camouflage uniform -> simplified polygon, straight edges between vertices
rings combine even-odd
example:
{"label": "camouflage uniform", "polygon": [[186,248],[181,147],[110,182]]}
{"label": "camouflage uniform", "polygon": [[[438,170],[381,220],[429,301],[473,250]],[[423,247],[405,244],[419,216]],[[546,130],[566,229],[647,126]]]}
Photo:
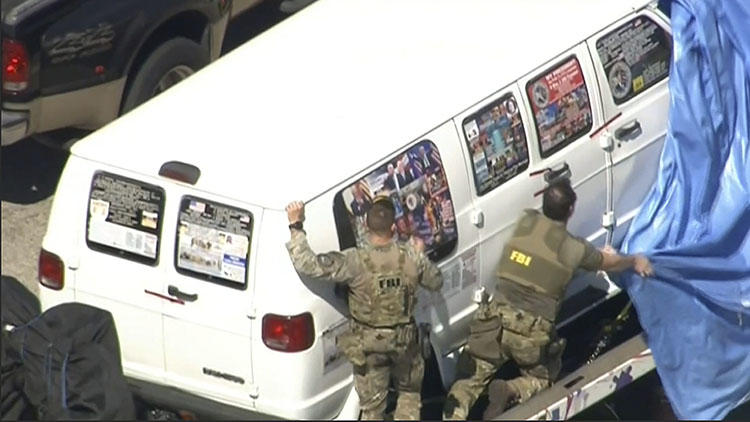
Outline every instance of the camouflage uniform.
{"label": "camouflage uniform", "polygon": [[424,371],[424,363],[420,351],[416,326],[413,317],[416,300],[416,290],[418,285],[437,292],[442,286],[442,276],[436,266],[423,254],[407,244],[394,242],[384,246],[374,246],[366,242],[362,247],[316,255],[309,246],[304,232],[295,230],[286,246],[297,272],[311,277],[326,279],[347,284],[349,288],[350,330],[337,339],[337,345],[353,364],[355,388],[359,396],[363,419],[383,419],[389,383],[392,377],[399,397],[393,418],[400,420],[420,420],[421,398],[421,388]]}
{"label": "camouflage uniform", "polygon": [[516,395],[515,400],[520,403],[527,400],[536,393],[550,386],[559,373],[565,340],[557,337],[555,322],[565,290],[576,269],[596,270],[601,267],[602,255],[592,244],[567,232],[564,223],[552,220],[533,210],[526,210],[515,227],[513,236],[505,245],[497,271],[499,282],[492,302],[480,305],[471,324],[468,344],[459,359],[456,382],[452,386],[446,401],[444,412],[444,419],[466,419],[469,410],[501,365],[511,358],[515,361],[522,375],[507,382]]}

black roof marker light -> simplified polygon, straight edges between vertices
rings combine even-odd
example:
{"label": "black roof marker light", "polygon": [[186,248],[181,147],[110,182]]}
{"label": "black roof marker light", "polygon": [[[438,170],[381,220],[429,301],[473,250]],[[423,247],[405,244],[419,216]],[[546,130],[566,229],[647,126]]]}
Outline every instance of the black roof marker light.
{"label": "black roof marker light", "polygon": [[170,161],[163,163],[159,171],[159,175],[171,179],[193,185],[196,183],[199,178],[201,173],[199,168],[193,165],[177,161]]}

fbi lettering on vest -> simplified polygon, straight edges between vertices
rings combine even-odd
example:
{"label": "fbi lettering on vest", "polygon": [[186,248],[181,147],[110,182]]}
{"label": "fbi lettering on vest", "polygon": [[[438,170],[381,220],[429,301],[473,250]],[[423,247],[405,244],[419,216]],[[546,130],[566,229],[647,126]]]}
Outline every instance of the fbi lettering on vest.
{"label": "fbi lettering on vest", "polygon": [[510,260],[514,262],[528,267],[529,266],[532,259],[532,257],[520,252],[516,250],[512,250],[510,256]]}

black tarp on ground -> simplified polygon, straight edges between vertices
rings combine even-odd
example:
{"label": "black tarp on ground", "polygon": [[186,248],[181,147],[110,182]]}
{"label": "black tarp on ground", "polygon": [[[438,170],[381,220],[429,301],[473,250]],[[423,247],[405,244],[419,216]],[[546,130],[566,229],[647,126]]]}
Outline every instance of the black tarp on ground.
{"label": "black tarp on ground", "polygon": [[2,379],[0,397],[0,415],[3,420],[23,420],[33,419],[33,409],[22,390],[24,377],[22,363],[18,351],[10,345],[8,334],[5,330],[2,330],[2,343],[1,354],[2,366],[0,370],[0,376]]}
{"label": "black tarp on ground", "polygon": [[2,299],[2,306],[0,313],[3,329],[7,324],[18,326],[26,324],[41,313],[39,299],[20,282],[15,278],[10,276],[2,275],[0,285],[0,296]]}
{"label": "black tarp on ground", "polygon": [[132,395],[123,376],[117,334],[113,318],[109,312],[80,303],[67,303],[51,308],[26,325],[17,327],[6,337],[22,362],[22,381],[19,386],[33,408],[35,418],[47,420],[82,419],[111,420],[116,419],[135,419],[135,408]]}
{"label": "black tarp on ground", "polygon": [[0,388],[0,417],[4,420],[33,419],[33,409],[22,391],[24,374],[20,353],[11,343],[8,330],[12,328],[25,325],[40,314],[40,305],[37,297],[15,278],[3,275],[0,284],[0,296],[2,300],[2,306],[0,310],[0,331],[2,331],[2,342],[0,349],[0,359],[1,363],[0,374],[1,381]]}

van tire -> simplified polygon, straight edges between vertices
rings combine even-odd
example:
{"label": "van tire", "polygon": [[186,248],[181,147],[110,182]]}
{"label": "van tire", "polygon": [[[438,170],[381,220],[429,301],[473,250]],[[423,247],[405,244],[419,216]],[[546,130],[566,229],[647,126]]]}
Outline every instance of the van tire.
{"label": "van tire", "polygon": [[154,50],[137,70],[128,84],[119,114],[124,114],[161,92],[155,92],[161,81],[171,86],[169,79],[162,78],[170,78],[174,81],[181,81],[209,63],[208,51],[199,44],[184,37],[176,37],[165,42]]}

